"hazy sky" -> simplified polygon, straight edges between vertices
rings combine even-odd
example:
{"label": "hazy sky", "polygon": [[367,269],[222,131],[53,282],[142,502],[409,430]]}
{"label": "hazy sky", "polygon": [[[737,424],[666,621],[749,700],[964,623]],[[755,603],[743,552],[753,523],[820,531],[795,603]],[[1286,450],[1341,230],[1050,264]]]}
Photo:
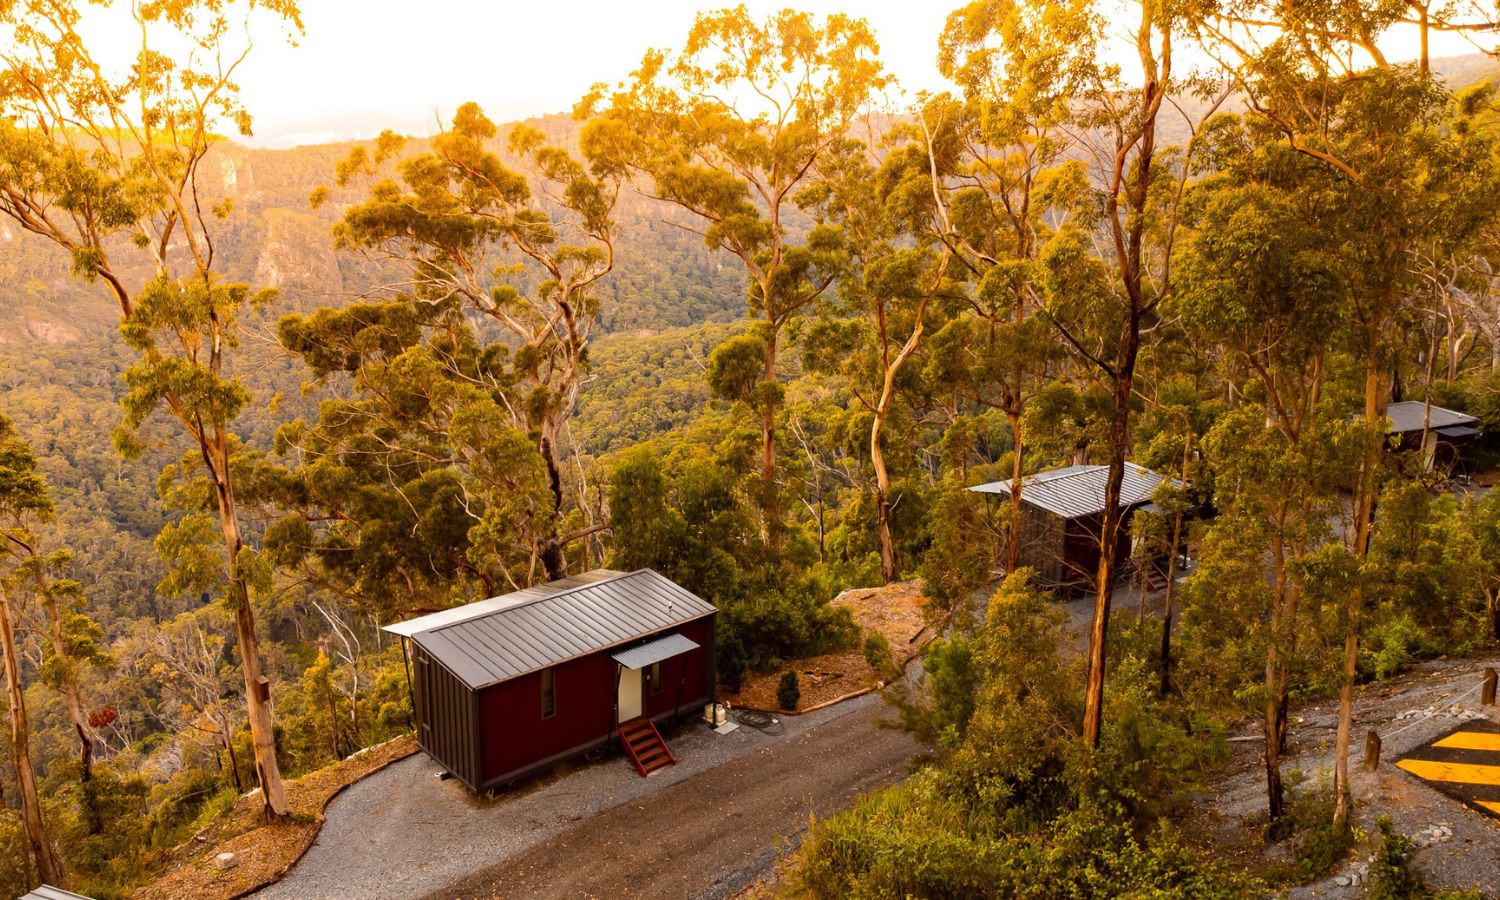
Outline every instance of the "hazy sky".
{"label": "hazy sky", "polygon": [[[255,144],[274,147],[372,136],[386,127],[408,133],[428,133],[466,99],[478,101],[496,122],[567,110],[593,83],[618,81],[632,70],[648,48],[679,46],[698,10],[721,5],[707,0],[493,0],[302,0],[306,33],[295,47],[263,34],[238,78],[255,123]],[[877,35],[884,64],[908,91],[944,87],[934,65],[937,37],[947,15],[961,0],[887,2],[866,0],[747,0],[746,5],[758,17],[790,4],[818,15],[841,10],[868,18]],[[1406,36],[1397,36],[1387,51],[1393,58],[1410,58],[1415,52]],[[1450,42],[1434,49],[1434,54],[1471,52],[1470,46]]]}

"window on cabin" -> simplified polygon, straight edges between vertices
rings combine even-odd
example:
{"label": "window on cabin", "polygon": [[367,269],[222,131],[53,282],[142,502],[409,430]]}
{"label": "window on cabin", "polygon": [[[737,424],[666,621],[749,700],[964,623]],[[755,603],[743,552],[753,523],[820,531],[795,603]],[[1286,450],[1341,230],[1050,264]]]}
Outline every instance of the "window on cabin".
{"label": "window on cabin", "polygon": [[651,665],[649,673],[650,689],[651,694],[655,695],[661,692],[663,685],[663,681],[661,663],[657,662]]}
{"label": "window on cabin", "polygon": [[552,717],[555,713],[555,690],[554,669],[548,668],[541,671],[541,714],[543,719]]}

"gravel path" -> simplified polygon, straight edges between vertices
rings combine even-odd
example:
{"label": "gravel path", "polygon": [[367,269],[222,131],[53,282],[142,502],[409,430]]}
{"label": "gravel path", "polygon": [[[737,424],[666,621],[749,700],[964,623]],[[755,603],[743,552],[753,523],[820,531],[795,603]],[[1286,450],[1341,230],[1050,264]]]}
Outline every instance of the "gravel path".
{"label": "gravel path", "polygon": [[[1368,685],[1356,693],[1351,780],[1359,829],[1374,835],[1376,817],[1388,816],[1396,829],[1420,845],[1412,863],[1433,888],[1475,889],[1483,897],[1500,897],[1500,823],[1446,796],[1395,766],[1398,758],[1464,722],[1481,717],[1500,722],[1500,706],[1480,707],[1478,693],[1483,667],[1500,665],[1500,655],[1494,653],[1461,660],[1440,659],[1426,663],[1390,682]],[[1212,810],[1218,842],[1259,847],[1257,818],[1263,820],[1265,803],[1264,773],[1259,761],[1259,742],[1236,743],[1228,774],[1214,785],[1204,802]],[[1283,766],[1284,775],[1299,769],[1311,783],[1330,784],[1337,722],[1337,701],[1297,709],[1292,718],[1289,741],[1291,754]],[[1363,897],[1362,873],[1373,847],[1359,847],[1353,859],[1326,880],[1291,891],[1290,897]],[[1360,765],[1366,732],[1374,728],[1382,737],[1381,763],[1376,772],[1366,772]],[[1257,728],[1242,733],[1259,736]]]}
{"label": "gravel path", "polygon": [[[490,799],[472,796],[458,781],[435,778],[441,768],[421,752],[352,786],[331,803],[318,840],[286,878],[254,896],[268,898],[356,897],[365,898],[417,897],[446,891],[468,876],[524,852],[601,813],[655,794],[776,744],[789,743],[788,751],[772,756],[757,754],[753,759],[778,760],[832,774],[858,767],[853,758],[837,752],[805,758],[793,748],[806,745],[794,740],[817,728],[821,746],[837,745],[843,732],[868,736],[869,721],[885,708],[877,695],[866,695],[811,714],[783,718],[784,734],[772,735],[744,727],[728,735],[717,735],[698,722],[666,736],[679,762],[643,780],[623,757],[614,756],[597,765],[564,766],[549,776],[527,781]],[[741,777],[759,783],[751,761]]]}
{"label": "gravel path", "polygon": [[782,852],[806,831],[810,815],[825,816],[852,805],[861,795],[902,779],[919,747],[907,733],[877,726],[870,715],[856,715],[816,727],[630,803],[614,807],[433,895],[542,898],[611,897],[725,897],[769,871]]}

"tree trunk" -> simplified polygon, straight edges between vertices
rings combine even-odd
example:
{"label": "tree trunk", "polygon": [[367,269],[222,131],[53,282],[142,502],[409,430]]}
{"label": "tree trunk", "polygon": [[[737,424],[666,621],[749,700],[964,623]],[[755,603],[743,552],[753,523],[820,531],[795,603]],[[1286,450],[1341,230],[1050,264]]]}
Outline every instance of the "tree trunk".
{"label": "tree trunk", "polygon": [[[1367,555],[1371,536],[1377,487],[1377,478],[1383,435],[1379,423],[1385,412],[1381,389],[1382,379],[1376,355],[1379,348],[1371,347],[1368,351],[1365,392],[1365,446],[1354,503],[1353,555],[1362,564]],[[1362,572],[1350,594],[1346,611],[1344,658],[1341,682],[1334,779],[1335,809],[1333,822],[1336,829],[1348,828],[1352,807],[1352,793],[1349,783],[1348,760],[1352,730],[1352,698],[1357,671],[1358,629],[1364,601],[1364,587]]]}
{"label": "tree trunk", "polygon": [[[761,481],[765,537],[773,555],[779,554],[783,539],[778,486],[775,481],[776,471],[776,409],[767,402],[761,412],[762,450]],[[765,340],[765,362],[762,381],[769,386],[776,381],[777,363],[777,326],[768,313],[768,325]],[[764,296],[768,298],[772,295],[767,291]]]}
{"label": "tree trunk", "polygon": [[550,518],[549,532],[541,548],[540,558],[550,580],[556,580],[568,576],[568,565],[565,546],[558,532],[563,506],[563,493],[561,467],[557,457],[554,432],[555,428],[544,426],[544,435],[540,441],[539,450],[547,468],[549,484],[554,500],[554,511]]}
{"label": "tree trunk", "polygon": [[60,690],[63,695],[68,713],[80,743],[80,779],[85,820],[91,836],[102,832],[102,823],[95,793],[90,787],[94,746],[93,731],[84,710],[77,684],[77,673],[68,652],[62,629],[61,617],[54,597],[42,568],[43,560],[33,553],[33,561],[36,566],[34,578],[48,617],[50,643],[53,655],[66,662],[67,672]]}
{"label": "tree trunk", "polygon": [[221,723],[220,727],[223,732],[223,738],[231,776],[237,794],[244,794],[243,785],[238,767],[238,760],[233,745],[233,736],[229,731],[226,723]]}
{"label": "tree trunk", "polygon": [[1090,746],[1097,746],[1100,740],[1106,659],[1108,621],[1117,562],[1118,534],[1121,522],[1119,504],[1128,438],[1130,404],[1134,368],[1139,342],[1139,323],[1133,310],[1128,315],[1120,337],[1119,360],[1113,391],[1114,406],[1110,430],[1110,454],[1100,538],[1100,551],[1093,618],[1090,636],[1083,730],[1084,741]]}
{"label": "tree trunk", "polygon": [[0,584],[0,651],[3,649],[13,755],[20,795],[24,826],[38,875],[42,882],[57,886],[63,884],[63,871],[43,819],[29,745],[29,728],[8,596]]}
{"label": "tree trunk", "polygon": [[1010,492],[1011,520],[1007,535],[1006,564],[1007,574],[1012,574],[1020,567],[1022,536],[1022,506],[1024,449],[1022,441],[1019,410],[1006,410],[1007,418],[1012,433],[1011,488]]}
{"label": "tree trunk", "polygon": [[[1160,647],[1161,669],[1160,695],[1164,697],[1170,692],[1171,640],[1175,595],[1175,584],[1183,521],[1183,515],[1180,511],[1174,514],[1174,522],[1171,541],[1171,553],[1168,566],[1166,592],[1164,603],[1163,631]],[[1186,454],[1183,473],[1186,485]]]}
{"label": "tree trunk", "polygon": [[876,477],[877,531],[883,581],[888,584],[896,580],[897,572],[895,553],[890,525],[889,478],[883,454],[882,441],[885,413],[884,409],[877,409],[871,427],[870,446],[872,462]]}
{"label": "tree trunk", "polygon": [[290,812],[276,754],[273,717],[269,701],[269,682],[265,682],[248,588],[239,569],[239,554],[243,546],[232,485],[228,480],[226,442],[218,442],[217,446],[204,448],[204,459],[217,470],[212,471],[229,568],[228,600],[233,609],[244,683],[257,778],[262,791],[262,820],[268,824],[284,820]]}

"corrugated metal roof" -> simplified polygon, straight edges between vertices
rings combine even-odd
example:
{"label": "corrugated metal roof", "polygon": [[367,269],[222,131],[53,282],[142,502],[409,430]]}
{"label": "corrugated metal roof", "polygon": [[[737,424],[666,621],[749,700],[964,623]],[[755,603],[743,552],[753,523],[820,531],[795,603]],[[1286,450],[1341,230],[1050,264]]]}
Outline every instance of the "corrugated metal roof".
{"label": "corrugated metal roof", "polygon": [[[1097,514],[1104,510],[1108,467],[1101,465],[1075,465],[1022,477],[1022,501],[1067,519]],[[1127,507],[1148,501],[1165,477],[1151,470],[1126,462],[1120,492],[1120,506]],[[971,491],[1009,496],[1012,490],[1009,479],[970,487]]]}
{"label": "corrugated metal roof", "polygon": [[1442,436],[1450,438],[1460,438],[1469,437],[1477,435],[1479,431],[1476,427],[1459,425],[1440,428],[1436,429],[1436,433]]}
{"label": "corrugated metal roof", "polygon": [[43,883],[33,890],[21,896],[18,900],[91,900],[91,898],[48,885]]}
{"label": "corrugated metal roof", "polygon": [[576,577],[581,583],[560,586],[558,582],[514,594],[469,605],[484,607],[472,615],[441,620],[427,626],[413,628],[421,619],[386,627],[389,632],[406,635],[471,688],[475,690],[594,652],[615,647],[717,612],[711,604],[650,569],[627,573],[597,571]]}
{"label": "corrugated metal roof", "polygon": [[408,638],[418,632],[430,630],[448,624],[463,621],[533,600],[570,590],[576,587],[625,574],[617,571],[603,568],[534,586],[497,597],[467,604],[386,626],[382,630]]}
{"label": "corrugated metal roof", "polygon": [[[1400,401],[1388,405],[1386,409],[1386,417],[1391,423],[1389,433],[1394,434],[1417,431],[1419,432],[1423,429],[1424,405],[1423,401]],[[1471,426],[1477,422],[1476,417],[1432,404],[1430,408],[1430,428],[1437,429],[1453,426]]]}
{"label": "corrugated metal roof", "polygon": [[627,669],[639,669],[697,648],[699,644],[678,633],[672,633],[643,644],[612,654],[611,658]]}

